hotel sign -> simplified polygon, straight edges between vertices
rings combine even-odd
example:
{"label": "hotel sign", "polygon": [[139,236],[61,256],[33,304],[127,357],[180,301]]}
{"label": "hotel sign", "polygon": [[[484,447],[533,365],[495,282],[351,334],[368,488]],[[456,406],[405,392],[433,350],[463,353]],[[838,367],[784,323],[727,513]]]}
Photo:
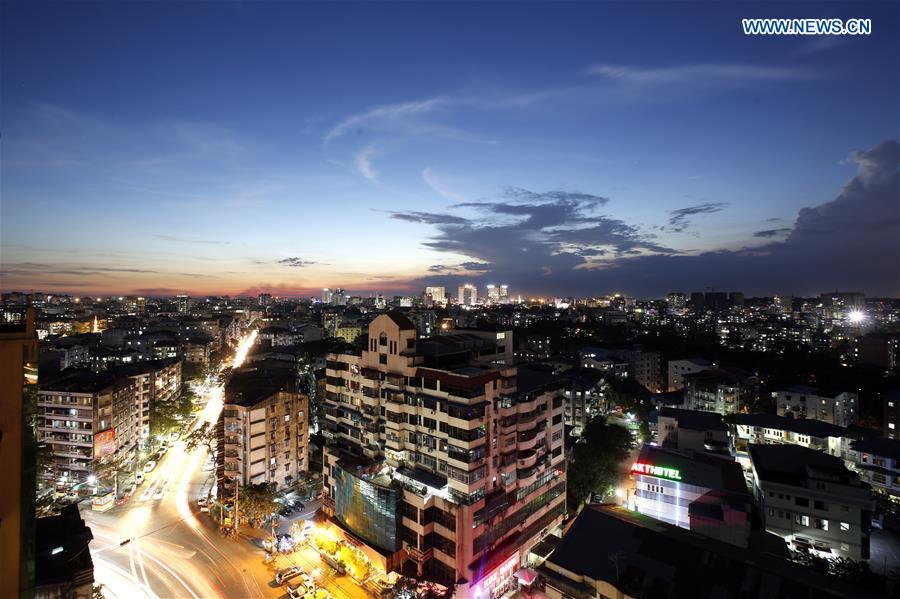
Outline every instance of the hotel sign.
{"label": "hotel sign", "polygon": [[677,469],[653,465],[639,462],[634,462],[630,471],[633,473],[641,474],[663,478],[676,481],[681,481],[681,476],[680,471]]}

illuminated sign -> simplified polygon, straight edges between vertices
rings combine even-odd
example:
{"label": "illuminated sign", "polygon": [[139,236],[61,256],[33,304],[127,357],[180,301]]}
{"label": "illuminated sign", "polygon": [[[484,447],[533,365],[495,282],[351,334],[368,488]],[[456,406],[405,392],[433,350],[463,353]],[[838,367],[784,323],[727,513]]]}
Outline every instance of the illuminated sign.
{"label": "illuminated sign", "polygon": [[631,472],[633,473],[642,474],[664,478],[677,481],[681,481],[681,475],[678,469],[671,468],[636,462],[632,464]]}
{"label": "illuminated sign", "polygon": [[94,434],[94,458],[97,459],[113,454],[116,450],[116,431],[114,427],[103,431],[98,432]]}

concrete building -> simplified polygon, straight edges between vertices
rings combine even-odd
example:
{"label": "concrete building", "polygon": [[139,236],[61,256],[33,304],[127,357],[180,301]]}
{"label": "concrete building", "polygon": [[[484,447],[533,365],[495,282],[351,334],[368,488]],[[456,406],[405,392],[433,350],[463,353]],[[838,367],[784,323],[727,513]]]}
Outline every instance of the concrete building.
{"label": "concrete building", "polygon": [[505,304],[509,302],[508,285],[503,285],[489,284],[487,287],[487,300],[488,304],[493,305]]}
{"label": "concrete building", "polygon": [[684,393],[684,404],[686,408],[696,410],[714,412],[724,415],[737,413],[750,403],[752,395],[750,381],[725,369],[711,368],[697,372],[685,373],[681,375]]}
{"label": "concrete building", "polygon": [[666,298],[667,310],[670,314],[682,315],[685,313],[687,304],[687,297],[685,293],[678,292],[668,293]]}
{"label": "concrete building", "polygon": [[[339,531],[367,547],[378,568],[391,572],[408,563],[421,578],[455,585],[457,597],[495,597],[504,593],[530,548],[560,523],[565,509],[565,457],[563,451],[563,397],[558,390],[544,386],[518,387],[517,369],[496,356],[512,357],[512,340],[503,333],[470,331],[418,341],[414,325],[403,314],[393,312],[376,317],[369,326],[366,350],[358,354],[329,354],[326,366],[325,420],[323,432],[329,440],[325,450],[323,508]],[[362,504],[355,497],[372,497],[374,501]]]}
{"label": "concrete building", "polygon": [[728,420],[734,427],[734,445],[737,459],[744,462],[749,470],[749,447],[757,444],[796,445],[816,450],[838,457],[843,457],[846,450],[846,429],[826,422],[810,419],[797,419],[771,414],[735,414]]}
{"label": "concrete building", "polygon": [[728,427],[724,422],[721,415],[717,413],[667,407],[663,407],[659,412],[657,419],[657,443],[665,448],[724,456],[730,459],[732,444]]}
{"label": "concrete building", "polygon": [[645,444],[631,469],[634,485],[633,497],[626,498],[631,509],[677,526],[693,530],[731,544],[745,547],[749,541],[751,514],[751,500],[740,466],[731,460],[691,451],[678,451]]}
{"label": "concrete building", "polygon": [[791,547],[800,550],[813,549],[831,556],[847,557],[857,560],[869,558],[869,536],[874,505],[869,485],[861,481],[858,474],[847,469],[841,459],[815,450],[795,445],[752,445],[749,449],[752,467],[754,492],[766,530],[784,538]]}
{"label": "concrete building", "polygon": [[672,360],[668,362],[668,391],[674,391],[681,390],[684,386],[683,378],[685,374],[695,373],[712,368],[714,366],[710,361],[700,358],[691,358],[693,359]]}
{"label": "concrete building", "polygon": [[477,287],[471,284],[466,284],[458,287],[457,299],[458,305],[473,306],[478,303],[478,296]]}
{"label": "concrete building", "polygon": [[850,445],[846,460],[853,470],[859,473],[860,477],[871,486],[875,492],[895,500],[900,500],[900,441],[890,438],[876,438],[853,441]]}
{"label": "concrete building", "polygon": [[73,483],[85,482],[89,476],[96,473],[101,461],[107,461],[128,464],[133,462],[142,442],[142,391],[138,389],[139,379],[123,376],[119,377],[110,372],[96,373],[89,371],[67,371],[55,379],[41,382],[39,386],[37,410],[37,427],[38,441],[47,444],[53,456],[54,470],[61,486],[67,487]]}
{"label": "concrete building", "polygon": [[828,392],[802,385],[796,385],[784,390],[778,391],[776,395],[777,413],[782,416],[816,419],[840,426],[846,427],[856,423],[858,394],[854,392]]}
{"label": "concrete building", "polygon": [[34,584],[33,569],[35,554],[34,502],[36,484],[35,473],[35,441],[27,414],[34,409],[34,391],[37,381],[38,343],[35,331],[35,317],[33,308],[0,306],[0,470],[3,474],[3,491],[0,495],[0,597],[28,597]]}
{"label": "concrete building", "polygon": [[441,286],[431,286],[425,288],[425,296],[427,300],[434,304],[442,305],[446,304],[446,295],[445,288]]}
{"label": "concrete building", "polygon": [[261,361],[242,368],[233,373],[225,389],[224,406],[216,427],[218,441],[216,454],[218,493],[220,498],[233,495],[235,480],[241,485],[272,483],[278,489],[289,487],[303,480],[308,470],[308,447],[309,397],[298,390],[298,373],[291,364],[277,361]]}

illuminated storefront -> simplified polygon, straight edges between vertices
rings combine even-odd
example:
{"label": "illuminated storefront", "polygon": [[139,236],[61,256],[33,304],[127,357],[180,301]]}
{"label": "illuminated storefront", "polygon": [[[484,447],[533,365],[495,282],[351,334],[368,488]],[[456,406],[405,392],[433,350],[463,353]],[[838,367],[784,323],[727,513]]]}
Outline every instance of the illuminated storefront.
{"label": "illuminated storefront", "polygon": [[500,597],[517,584],[514,574],[519,568],[519,552],[517,551],[471,587],[471,592],[470,596],[476,599],[489,599]]}

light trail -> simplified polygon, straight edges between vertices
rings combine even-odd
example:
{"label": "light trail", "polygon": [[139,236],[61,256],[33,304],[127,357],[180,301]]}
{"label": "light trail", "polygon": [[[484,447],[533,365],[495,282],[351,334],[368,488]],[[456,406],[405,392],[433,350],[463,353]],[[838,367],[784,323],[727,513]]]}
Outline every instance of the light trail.
{"label": "light trail", "polygon": [[[174,496],[174,508],[178,518],[173,524],[162,527],[178,526],[182,521],[202,544],[211,548],[213,552],[207,553],[199,548],[191,550],[168,542],[193,556],[198,552],[212,563],[223,562],[234,569],[245,588],[244,597],[259,596],[263,594],[255,578],[239,574],[246,571],[217,546],[191,508],[190,492],[195,476],[207,457],[208,451],[204,444],[189,451],[183,437],[172,445],[155,470],[148,478],[146,489],[150,489],[151,497],[162,487],[166,492],[162,499],[139,502],[139,497],[135,497],[131,506],[121,512],[112,534],[122,534],[120,530],[136,533],[129,544],[127,554],[131,574],[108,561],[115,555],[127,557],[114,551],[122,547],[120,542],[112,543],[92,552],[97,568],[96,580],[109,587],[110,596],[131,599],[138,596],[158,599],[151,587],[148,572],[153,575],[154,584],[167,586],[165,597],[190,597],[194,599],[225,596],[225,592],[216,582],[227,588],[217,569],[207,571],[192,559],[173,559],[168,548],[156,544],[142,545],[137,541],[142,537],[158,534],[161,529],[147,530],[158,509],[173,505],[169,497]],[[214,384],[208,379],[194,388],[202,409],[186,429],[188,434],[202,428],[210,429],[217,423],[224,404],[224,389],[221,384]],[[244,363],[259,334],[254,329],[240,341],[231,362],[231,367],[238,367]],[[96,537],[113,539],[112,535],[98,531]],[[163,555],[154,555],[155,550],[162,550]]]}

